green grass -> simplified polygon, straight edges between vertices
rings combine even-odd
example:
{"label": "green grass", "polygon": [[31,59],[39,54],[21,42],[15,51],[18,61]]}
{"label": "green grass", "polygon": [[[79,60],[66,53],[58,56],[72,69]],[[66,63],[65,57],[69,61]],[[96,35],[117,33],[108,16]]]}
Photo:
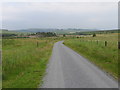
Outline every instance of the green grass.
{"label": "green grass", "polygon": [[[37,88],[41,83],[42,85],[42,79],[45,73],[46,67],[47,64],[51,54],[54,41],[50,39],[49,41],[45,39],[46,40],[34,39],[30,39],[26,38],[28,39],[3,39],[2,45],[3,43],[2,60],[2,74],[3,82],[2,87],[5,88]],[[38,48],[37,46],[37,42],[39,43]]]}
{"label": "green grass", "polygon": [[[117,34],[107,34],[103,35],[104,34],[100,35],[97,35],[97,37],[86,37],[74,39],[67,40],[63,43],[66,45],[79,53],[83,56],[87,58],[92,62],[98,66],[102,69],[109,73],[110,74],[117,79],[118,79],[118,51],[117,44],[118,38]],[[107,46],[104,45],[104,41],[107,41],[108,42]],[[98,43],[97,45],[97,40],[99,40]]]}
{"label": "green grass", "polygon": [[[111,74],[116,78],[118,77],[118,71],[117,73],[118,65],[118,54],[117,43],[118,37],[117,39],[117,34],[100,34],[102,35],[97,35],[97,37],[84,37],[80,38],[70,37],[59,37],[41,38],[40,39],[38,38],[33,39],[31,38],[7,39],[3,39],[2,44],[3,45],[2,50],[2,73],[3,85],[2,83],[3,88],[35,88],[40,87],[38,86],[42,84],[42,80],[45,74],[46,66],[48,62],[51,55],[53,44],[58,41],[65,40],[64,44],[68,46],[79,53],[84,56],[97,65]],[[104,41],[106,41],[108,42],[108,46],[106,48],[104,45]],[[96,40],[99,40],[98,45]],[[37,45],[37,41],[38,43],[38,48]]]}
{"label": "green grass", "polygon": [[31,34],[31,32],[22,32],[12,31],[8,30],[10,31],[0,30],[0,33],[5,34],[11,34],[24,35]]}

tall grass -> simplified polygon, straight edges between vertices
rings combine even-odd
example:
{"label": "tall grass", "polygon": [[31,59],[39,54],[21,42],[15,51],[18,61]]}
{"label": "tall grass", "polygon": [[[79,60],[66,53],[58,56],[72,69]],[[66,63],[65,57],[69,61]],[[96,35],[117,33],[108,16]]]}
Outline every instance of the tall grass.
{"label": "tall grass", "polygon": [[[42,77],[44,76],[47,63],[51,54],[52,50],[53,42],[51,41],[50,43],[50,41],[35,39],[3,39],[3,43],[2,60],[3,82],[3,88],[37,88],[40,83],[41,85],[42,81]],[[38,45],[37,47],[37,43],[38,41]]]}
{"label": "tall grass", "polygon": [[[114,76],[116,78],[118,78],[118,47],[117,42],[118,40],[117,35],[113,34],[114,35],[110,34],[105,34],[107,35],[99,35],[96,37],[86,37],[75,39],[67,40],[63,43],[68,46],[82,55],[87,58],[94,63],[110,74]],[[105,41],[107,41],[107,46],[105,46]]]}

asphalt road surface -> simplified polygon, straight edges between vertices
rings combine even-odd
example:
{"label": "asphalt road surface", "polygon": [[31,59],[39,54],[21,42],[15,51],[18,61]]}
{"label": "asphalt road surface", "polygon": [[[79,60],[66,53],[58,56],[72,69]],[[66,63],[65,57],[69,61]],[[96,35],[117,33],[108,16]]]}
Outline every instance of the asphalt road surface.
{"label": "asphalt road surface", "polygon": [[62,44],[63,42],[64,41],[60,41],[56,43],[55,42],[52,54],[52,56],[48,65],[47,72],[47,73],[44,79],[44,84],[43,82],[42,88],[118,88],[118,83],[115,81],[109,76],[102,71],[97,67],[91,63],[86,59],[80,55],[78,54],[74,51]]}

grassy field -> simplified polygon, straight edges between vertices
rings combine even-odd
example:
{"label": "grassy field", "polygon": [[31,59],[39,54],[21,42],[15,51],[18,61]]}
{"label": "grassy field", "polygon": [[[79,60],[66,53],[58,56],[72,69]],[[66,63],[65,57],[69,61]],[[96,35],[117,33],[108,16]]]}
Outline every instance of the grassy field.
{"label": "grassy field", "polygon": [[31,34],[31,32],[22,32],[10,31],[0,30],[1,33],[2,31],[2,34],[11,34],[24,35]]}
{"label": "grassy field", "polygon": [[[64,40],[64,44],[71,48],[90,60],[91,61],[112,75],[116,78],[118,78],[118,50],[117,46],[118,36],[115,32],[114,34],[97,34],[97,36],[95,37],[91,37],[89,34],[89,37],[83,37],[77,38],[73,36],[71,37],[61,37],[41,38],[29,38],[9,39],[3,39],[2,44],[2,70],[3,88],[37,88],[38,86],[42,84],[42,80],[45,74],[46,67],[48,62],[51,55],[53,44],[58,41]],[[105,46],[105,41],[107,41],[107,46]]]}
{"label": "grassy field", "polygon": [[[2,44],[3,45],[2,50],[3,48],[2,55],[2,73],[3,85],[2,83],[3,88],[37,88],[38,86],[38,85],[42,84],[42,79],[45,73],[46,67],[47,64],[51,54],[52,50],[53,44],[55,41],[56,40],[48,39],[41,39],[43,40],[37,39],[32,39],[28,38],[26,39],[3,39]],[[37,43],[38,41],[38,45],[37,47]]]}
{"label": "grassy field", "polygon": [[[82,55],[83,56],[87,58],[92,62],[94,63],[102,69],[104,70],[113,76],[117,79],[118,79],[118,34],[114,33],[115,34],[100,34],[99,36],[99,34],[95,37],[86,37],[76,38],[68,40],[65,41],[64,44],[71,48]],[[107,41],[107,46],[105,46],[105,41]]]}
{"label": "grassy field", "polygon": [[[2,89],[2,63],[0,63],[0,89]],[[0,36],[0,62],[2,62],[1,57],[2,44],[2,37]],[[0,34],[1,36],[2,31],[0,29]]]}

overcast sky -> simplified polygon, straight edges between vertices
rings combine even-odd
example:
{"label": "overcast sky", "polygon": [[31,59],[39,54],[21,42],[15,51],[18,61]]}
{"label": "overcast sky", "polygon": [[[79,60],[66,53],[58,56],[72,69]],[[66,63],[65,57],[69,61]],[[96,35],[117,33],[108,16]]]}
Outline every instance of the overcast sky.
{"label": "overcast sky", "polygon": [[14,30],[18,29],[35,28],[80,28],[97,29],[113,29],[118,27],[118,3],[116,2],[36,2],[4,2],[2,5],[2,28]]}

